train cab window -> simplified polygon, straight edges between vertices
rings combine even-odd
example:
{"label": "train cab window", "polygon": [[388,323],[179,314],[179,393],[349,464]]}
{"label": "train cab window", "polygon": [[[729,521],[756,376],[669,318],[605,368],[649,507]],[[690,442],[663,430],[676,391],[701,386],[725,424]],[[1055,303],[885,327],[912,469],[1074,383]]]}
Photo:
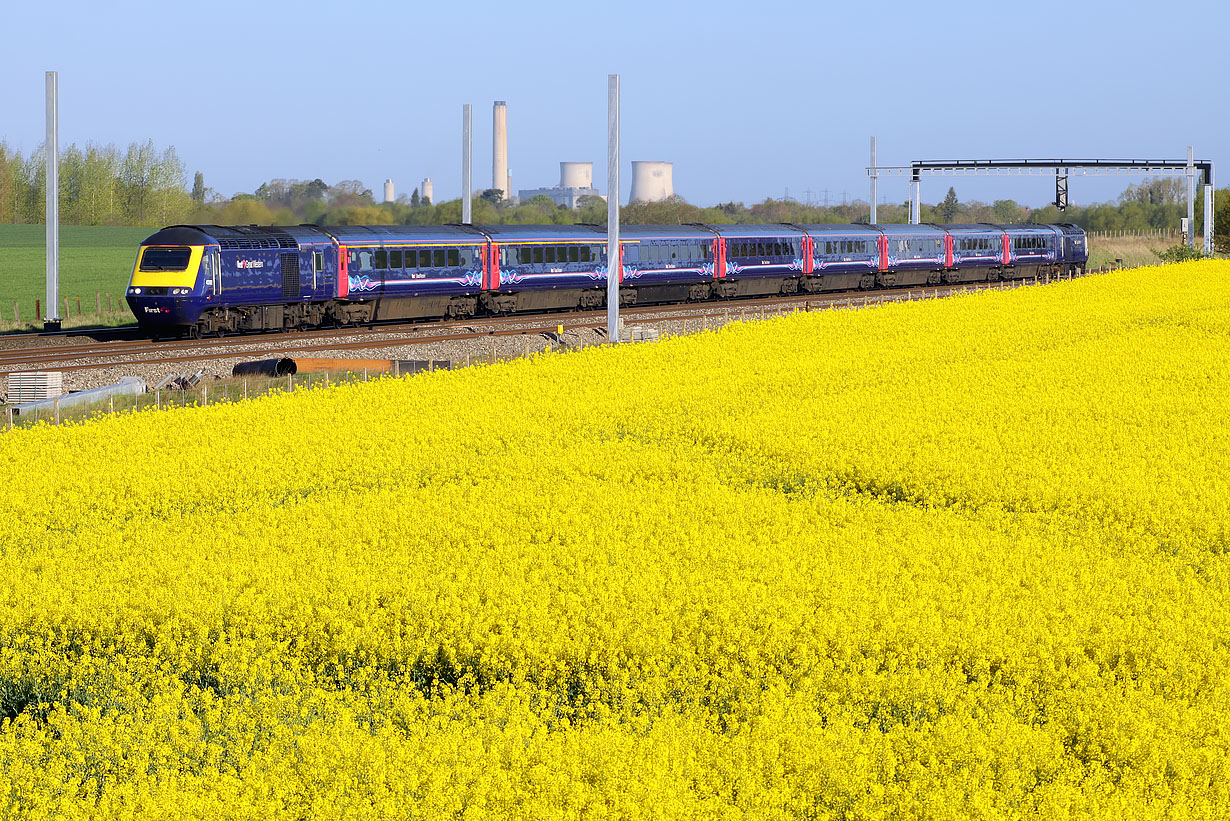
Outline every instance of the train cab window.
{"label": "train cab window", "polygon": [[591,262],[591,246],[584,245],[579,247],[580,261],[583,262]]}
{"label": "train cab window", "polygon": [[319,274],[324,271],[323,253],[318,251],[313,253],[313,271]]}
{"label": "train cab window", "polygon": [[389,251],[389,267],[393,269],[401,269],[403,266],[403,251],[400,249],[393,249]]}
{"label": "train cab window", "polygon": [[142,255],[140,269],[142,271],[183,271],[187,269],[191,255],[191,249],[187,247],[147,247]]}
{"label": "train cab window", "polygon": [[580,261],[579,254],[579,247],[574,245],[568,247],[568,261],[571,263],[576,263]]}

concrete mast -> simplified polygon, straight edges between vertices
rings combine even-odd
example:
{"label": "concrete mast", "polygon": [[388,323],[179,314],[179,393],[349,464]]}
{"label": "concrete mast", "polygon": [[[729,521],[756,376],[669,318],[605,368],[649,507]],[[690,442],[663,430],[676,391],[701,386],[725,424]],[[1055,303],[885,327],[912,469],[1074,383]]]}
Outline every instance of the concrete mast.
{"label": "concrete mast", "polygon": [[873,225],[877,223],[877,184],[878,180],[877,157],[877,140],[876,136],[871,136],[870,141],[870,163],[871,167],[870,184],[870,208],[869,223]]}
{"label": "concrete mast", "polygon": [[607,291],[608,322],[607,331],[609,342],[619,343],[619,284],[621,265],[619,250],[620,244],[620,75],[611,73],[608,77],[608,160]]}
{"label": "concrete mast", "polygon": [[1187,167],[1186,173],[1187,183],[1187,208],[1188,230],[1187,240],[1189,248],[1195,249],[1195,223],[1194,219],[1195,213],[1194,206],[1195,202],[1196,182],[1194,155],[1194,146],[1188,146]]}
{"label": "concrete mast", "polygon": [[462,197],[462,224],[472,224],[472,183],[471,179],[472,161],[471,155],[472,143],[472,110],[470,104],[463,104],[463,155],[462,184],[463,188]]}
{"label": "concrete mast", "polygon": [[46,311],[44,321],[45,330],[59,330],[61,323],[58,313],[59,292],[58,286],[58,76],[56,71],[47,71],[46,76],[46,144],[45,149],[46,177]]}
{"label": "concrete mast", "polygon": [[1214,205],[1214,189],[1213,166],[1211,162],[1208,167],[1208,174],[1204,186],[1204,252],[1210,256],[1214,253],[1214,230],[1215,226]]}

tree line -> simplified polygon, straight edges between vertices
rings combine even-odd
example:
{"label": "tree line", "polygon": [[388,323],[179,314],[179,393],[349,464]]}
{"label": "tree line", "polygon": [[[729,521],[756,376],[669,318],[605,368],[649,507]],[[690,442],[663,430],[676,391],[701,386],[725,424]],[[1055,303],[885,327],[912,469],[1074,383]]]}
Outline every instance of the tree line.
{"label": "tree line", "polygon": [[[206,186],[202,171],[195,172],[191,189],[186,184],[186,169],[172,146],[160,151],[150,141],[130,144],[123,152],[114,145],[68,146],[60,156],[60,221],[67,225],[122,225],[155,226],[182,223],[232,224],[437,225],[461,222],[461,199],[433,203],[416,190],[392,203],[375,203],[372,191],[355,179],[328,184],[320,180],[272,179],[250,193],[238,193],[227,199]],[[960,201],[953,187],[937,204],[921,204],[923,222],[978,223],[1070,222],[1093,231],[1142,231],[1177,227],[1186,213],[1185,182],[1175,178],[1150,178],[1128,187],[1115,202],[1069,207],[1061,213],[1054,205],[1032,208],[1007,199],[992,202]],[[621,221],[627,224],[867,223],[871,217],[868,203],[860,200],[824,206],[772,198],[750,205],[735,201],[702,208],[676,196],[658,203],[635,202],[621,208]],[[492,188],[472,199],[472,214],[475,224],[607,224],[607,203],[599,197],[583,197],[577,210],[558,206],[544,194],[519,203],[505,200]],[[45,216],[45,162],[41,147],[26,157],[0,141],[0,223],[43,223]],[[1219,249],[1230,251],[1230,187],[1218,191],[1215,216]],[[880,204],[876,219],[883,223],[907,223],[909,203]],[[1203,233],[1203,191],[1198,191],[1195,232]]]}

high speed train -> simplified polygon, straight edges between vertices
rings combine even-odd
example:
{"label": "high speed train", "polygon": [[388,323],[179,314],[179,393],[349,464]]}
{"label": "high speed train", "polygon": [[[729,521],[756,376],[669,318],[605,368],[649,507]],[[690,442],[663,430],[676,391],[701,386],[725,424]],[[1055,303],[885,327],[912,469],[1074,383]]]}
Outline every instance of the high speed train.
{"label": "high speed train", "polygon": [[[600,226],[302,226],[291,227],[176,225],[155,232],[140,244],[126,297],[139,325],[152,336],[199,336],[256,331],[352,325],[395,319],[451,318],[604,307],[609,269],[606,230]],[[621,306],[1015,279],[1084,272],[1088,256],[1086,233],[1075,225],[880,225],[850,224],[625,226],[620,233],[619,291]]]}

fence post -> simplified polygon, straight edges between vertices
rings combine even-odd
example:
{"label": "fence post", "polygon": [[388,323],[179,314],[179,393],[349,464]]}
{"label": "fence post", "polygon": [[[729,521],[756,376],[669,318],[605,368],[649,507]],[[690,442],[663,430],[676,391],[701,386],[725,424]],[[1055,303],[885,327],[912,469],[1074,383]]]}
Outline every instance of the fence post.
{"label": "fence post", "polygon": [[66,319],[70,317],[69,299],[66,295],[62,298],[64,310],[64,318]]}
{"label": "fence post", "polygon": [[54,402],[55,425],[60,425],[60,397],[56,396]]}
{"label": "fence post", "polygon": [[41,308],[41,300],[36,298],[35,321],[37,324],[38,318],[42,314]]}
{"label": "fence post", "polygon": [[96,314],[101,316],[102,310],[101,293],[96,292]]}
{"label": "fence post", "polygon": [[245,379],[243,383],[243,396],[244,400],[248,400],[248,381]]}

